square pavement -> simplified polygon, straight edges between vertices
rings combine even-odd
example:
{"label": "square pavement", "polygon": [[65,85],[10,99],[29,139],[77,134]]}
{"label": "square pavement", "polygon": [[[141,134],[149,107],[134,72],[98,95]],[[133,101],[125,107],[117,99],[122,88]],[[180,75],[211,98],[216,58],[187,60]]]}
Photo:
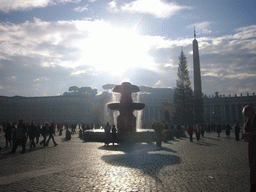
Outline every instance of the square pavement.
{"label": "square pavement", "polygon": [[[0,191],[169,191],[214,191],[218,192],[223,191],[249,191],[250,187],[249,180],[248,151],[248,143],[241,141],[236,141],[233,132],[230,139],[227,139],[223,132],[220,138],[216,133],[206,133],[204,138],[197,142],[194,134],[194,141],[190,142],[188,137],[173,140],[166,143],[162,143],[162,147],[156,147],[155,142],[151,144],[143,143],[138,143],[131,145],[114,145],[104,146],[104,143],[94,142],[85,142],[78,137],[78,134],[72,135],[71,141],[66,141],[63,135],[54,137],[59,145],[55,147],[51,140],[48,147],[43,147],[38,144],[34,150],[30,151],[27,143],[27,149],[25,154],[20,154],[21,147],[19,147],[14,155],[7,154],[12,148],[3,149],[0,153],[0,160],[1,164],[0,173]],[[0,146],[4,147],[4,141],[3,132],[0,135]]]}

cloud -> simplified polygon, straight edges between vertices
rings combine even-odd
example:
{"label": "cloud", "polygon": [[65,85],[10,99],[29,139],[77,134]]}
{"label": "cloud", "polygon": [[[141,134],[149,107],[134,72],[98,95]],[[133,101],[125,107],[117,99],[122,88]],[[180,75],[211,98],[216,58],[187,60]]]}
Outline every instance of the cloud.
{"label": "cloud", "polygon": [[74,11],[81,12],[89,10],[88,9],[88,5],[82,7],[81,6],[74,8]]}
{"label": "cloud", "polygon": [[138,13],[149,14],[154,16],[158,18],[168,18],[176,14],[181,10],[183,9],[187,9],[190,7],[184,6],[178,5],[178,4],[174,2],[170,3],[160,0],[137,0],[130,3],[127,3],[120,7],[120,9],[118,9],[116,0],[109,3],[109,10],[113,12],[119,12],[120,10],[124,12],[133,13]]}
{"label": "cloud", "polygon": [[35,82],[47,81],[51,80],[47,77],[42,77],[34,79],[34,83]]}
{"label": "cloud", "polygon": [[212,33],[212,30],[209,29],[211,23],[208,21],[204,21],[206,22],[196,23],[192,24],[187,27],[188,28],[192,29],[193,28],[195,27],[196,34],[208,34]]}
{"label": "cloud", "polygon": [[108,3],[108,11],[113,12],[111,13],[115,13],[119,12],[119,10],[117,6],[117,2],[114,0],[115,1],[110,1],[112,2]]}
{"label": "cloud", "polygon": [[86,73],[86,70],[78,70],[76,71],[71,73],[71,75],[77,75],[81,74]]}
{"label": "cloud", "polygon": [[215,89],[217,91],[221,93],[228,94],[232,94],[246,91],[251,92],[256,92],[256,86],[252,83],[256,81],[256,77],[255,73],[256,69],[255,62],[256,64],[256,29],[255,25],[236,29],[234,34],[225,35],[220,37],[204,37],[198,38],[200,53],[201,70],[203,89],[206,92],[210,92],[211,89]]}
{"label": "cloud", "polygon": [[11,11],[21,11],[33,8],[44,7],[60,3],[64,4],[65,3],[77,3],[81,1],[82,0],[1,0],[0,3],[0,11],[6,13],[7,13]]}
{"label": "cloud", "polygon": [[[54,95],[67,91],[68,87],[74,85],[81,87],[86,85],[100,89],[102,85],[110,83],[119,84],[124,79],[130,79],[132,83],[140,85],[151,86],[158,84],[162,87],[176,87],[178,57],[182,46],[187,57],[189,72],[192,80],[193,74],[192,57],[191,52],[193,38],[170,39],[160,36],[141,35],[131,27],[130,29],[114,26],[104,20],[83,20],[48,22],[36,18],[31,22],[27,21],[19,24],[4,22],[0,23],[0,71],[1,93],[5,95],[41,95],[45,94]],[[256,91],[255,81],[256,61],[256,24],[236,29],[233,34],[216,37],[202,36],[198,38],[203,88],[203,92],[209,94],[216,91],[226,94],[232,94],[249,90]],[[119,70],[124,70],[123,74]]]}

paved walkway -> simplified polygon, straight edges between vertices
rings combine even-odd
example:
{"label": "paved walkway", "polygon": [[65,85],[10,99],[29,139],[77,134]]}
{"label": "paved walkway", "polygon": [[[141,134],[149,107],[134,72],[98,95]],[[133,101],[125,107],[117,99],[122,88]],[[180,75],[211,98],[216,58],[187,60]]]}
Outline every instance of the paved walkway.
{"label": "paved walkway", "polygon": [[[72,136],[71,141],[65,141],[64,136],[56,136],[55,138],[59,145],[55,147],[51,141],[48,147],[44,148],[38,145],[36,149],[32,151],[27,150],[25,154],[20,154],[21,147],[19,147],[14,155],[8,155],[10,148],[1,152],[0,157],[1,166],[0,171],[0,191],[169,191],[245,191],[249,191],[249,173],[247,151],[247,142],[236,141],[233,134],[229,140],[222,134],[219,139],[215,133],[206,133],[204,138],[198,143],[195,138],[193,143],[189,142],[189,138],[183,138],[163,144],[161,148],[156,147],[155,144],[138,143],[130,146],[118,145],[105,147],[103,143],[89,142],[84,142],[78,138],[78,134]],[[2,132],[0,135],[0,146],[4,146],[4,140]]]}

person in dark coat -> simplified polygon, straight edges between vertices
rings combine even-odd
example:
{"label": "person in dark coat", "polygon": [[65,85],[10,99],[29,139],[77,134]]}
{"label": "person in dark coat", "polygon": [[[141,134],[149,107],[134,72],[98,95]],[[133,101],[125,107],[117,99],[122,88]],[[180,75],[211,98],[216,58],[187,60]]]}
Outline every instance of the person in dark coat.
{"label": "person in dark coat", "polygon": [[40,143],[41,146],[42,144],[45,148],[46,145],[46,143],[47,131],[49,126],[48,123],[44,123],[46,124],[42,127],[41,132],[42,137],[43,135],[43,139]]}
{"label": "person in dark coat", "polygon": [[38,123],[36,127],[37,128],[36,139],[36,144],[38,144],[40,135],[40,123]]}
{"label": "person in dark coat", "polygon": [[6,143],[6,148],[8,147],[8,143],[9,143],[11,147],[12,145],[12,127],[11,123],[7,122],[9,123],[6,123],[6,126],[4,130],[5,134],[4,137],[5,135]]}
{"label": "person in dark coat", "polygon": [[181,126],[178,124],[176,128],[176,138],[180,138],[181,132]]}
{"label": "person in dark coat", "polygon": [[58,145],[55,141],[54,137],[55,133],[55,124],[53,123],[51,123],[51,125],[48,129],[49,138],[48,139],[46,143],[46,145],[47,147],[51,138],[54,144],[54,146]]}
{"label": "person in dark coat", "polygon": [[194,133],[195,131],[197,141],[199,142],[200,138],[201,129],[199,124],[197,124],[195,130],[194,128]]}
{"label": "person in dark coat", "polygon": [[201,130],[201,134],[202,138],[204,137],[205,129],[205,125],[203,124],[200,125]]}
{"label": "person in dark coat", "polygon": [[66,140],[71,140],[71,132],[67,127],[66,132]]}
{"label": "person in dark coat", "polygon": [[244,129],[243,140],[247,141],[248,143],[248,154],[249,158],[250,176],[250,183],[251,187],[250,192],[255,192],[256,190],[256,116],[255,111],[253,107],[249,105],[248,105],[243,108],[243,113],[246,118],[245,117]]}
{"label": "person in dark coat", "polygon": [[30,151],[31,149],[36,147],[35,142],[36,141],[34,141],[37,135],[37,128],[35,124],[33,123],[35,122],[32,122],[29,127],[28,130],[28,134],[30,141]]}
{"label": "person in dark coat", "polygon": [[26,137],[26,129],[25,122],[23,120],[19,120],[19,124],[18,125],[16,130],[15,128],[14,135],[14,140],[13,147],[10,153],[14,154],[15,153],[18,146],[18,145],[22,145],[22,149],[21,154],[25,153]]}
{"label": "person in dark coat", "polygon": [[234,129],[235,127],[235,136],[237,141],[239,141],[240,131],[241,129],[238,123],[236,123]]}
{"label": "person in dark coat", "polygon": [[112,130],[112,141],[114,146],[114,143],[117,143],[117,130],[115,126],[116,125],[113,125]]}
{"label": "person in dark coat", "polygon": [[108,147],[109,143],[109,138],[111,127],[109,124],[109,123],[108,121],[104,128],[105,134],[105,145],[107,145]]}
{"label": "person in dark coat", "polygon": [[230,137],[230,133],[231,127],[228,122],[226,125],[226,134],[229,139]]}
{"label": "person in dark coat", "polygon": [[192,125],[189,125],[187,129],[187,133],[189,134],[190,138],[190,142],[193,142],[193,137],[194,127],[193,129]]}
{"label": "person in dark coat", "polygon": [[156,146],[161,147],[162,143],[162,141],[166,142],[164,138],[162,133],[164,129],[164,126],[160,123],[159,122],[156,126],[155,130],[156,138]]}
{"label": "person in dark coat", "polygon": [[216,128],[217,134],[218,132],[218,137],[220,137],[221,129],[221,124],[217,124]]}
{"label": "person in dark coat", "polygon": [[60,122],[57,126],[57,127],[59,131],[59,135],[62,135],[63,127],[63,126]]}

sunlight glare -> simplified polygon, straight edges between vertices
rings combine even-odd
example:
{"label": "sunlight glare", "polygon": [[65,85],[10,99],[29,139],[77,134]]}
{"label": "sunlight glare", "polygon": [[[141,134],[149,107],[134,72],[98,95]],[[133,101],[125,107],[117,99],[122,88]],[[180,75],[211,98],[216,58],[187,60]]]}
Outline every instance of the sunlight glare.
{"label": "sunlight glare", "polygon": [[147,38],[139,35],[135,30],[124,28],[120,28],[114,27],[109,25],[109,26],[104,28],[104,31],[101,30],[103,29],[95,30],[90,33],[88,38],[81,41],[79,47],[83,54],[80,62],[82,62],[86,65],[92,66],[97,71],[109,72],[109,74],[121,76],[127,71],[132,70],[138,68],[144,68],[153,69],[154,63],[153,59],[149,56],[148,52],[151,47],[147,42]]}

